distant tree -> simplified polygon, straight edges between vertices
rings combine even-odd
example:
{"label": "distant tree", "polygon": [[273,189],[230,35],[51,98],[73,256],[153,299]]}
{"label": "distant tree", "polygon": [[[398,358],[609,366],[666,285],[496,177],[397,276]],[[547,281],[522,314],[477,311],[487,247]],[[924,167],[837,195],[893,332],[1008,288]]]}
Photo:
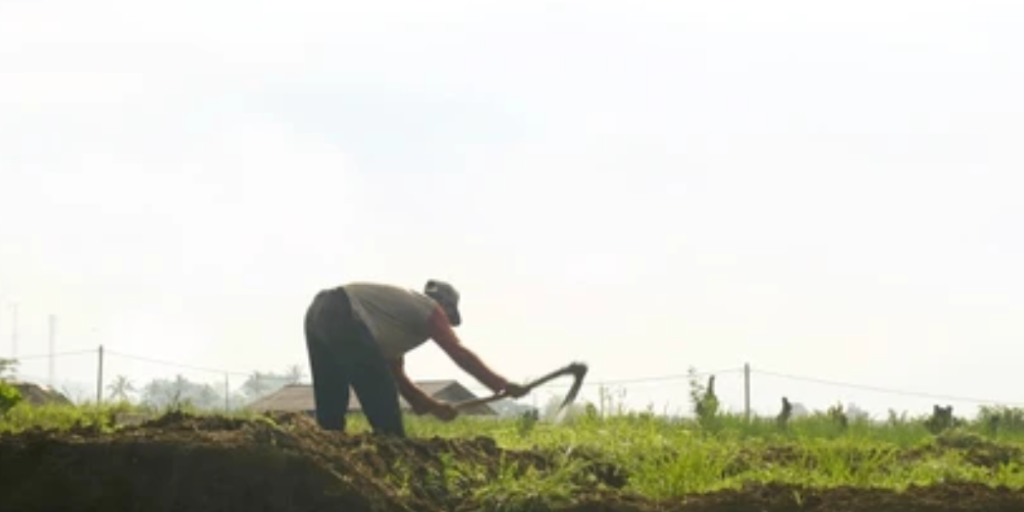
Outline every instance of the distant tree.
{"label": "distant tree", "polygon": [[187,397],[191,382],[180,374],[178,374],[170,384],[170,388],[173,398],[173,405],[184,405],[186,404],[191,405]]}
{"label": "distant tree", "polygon": [[[978,418],[979,422],[983,425],[990,435],[995,435],[1001,431],[1016,432],[1024,431],[1024,409],[1018,407],[1004,406],[996,406],[982,405],[979,409]],[[948,414],[952,415],[951,408]]]}
{"label": "distant tree", "polygon": [[131,401],[130,394],[137,391],[133,383],[129,380],[127,376],[122,375],[118,375],[113,382],[112,382],[107,386],[107,390],[110,394],[110,398],[113,400],[127,402]]}
{"label": "distant tree", "polygon": [[924,423],[925,427],[933,434],[937,434],[954,427],[959,423],[953,414],[953,407],[948,405],[944,407],[937,405],[933,405],[933,414]]}
{"label": "distant tree", "polygon": [[19,361],[15,359],[0,358],[0,380],[4,380],[15,376],[17,368]]}
{"label": "distant tree", "polygon": [[223,407],[224,397],[216,387],[210,384],[193,382],[179,374],[173,379],[155,379],[142,388],[142,403],[157,408],[172,408],[189,406],[201,409],[217,409]]}
{"label": "distant tree", "polygon": [[150,381],[142,388],[141,395],[141,402],[146,405],[157,408],[172,407],[178,404],[180,397],[175,393],[173,380],[158,378]]}
{"label": "distant tree", "polygon": [[854,403],[848,403],[846,409],[846,413],[848,417],[851,421],[866,420],[870,419],[870,414],[864,409],[860,407]]}
{"label": "distant tree", "polygon": [[808,416],[810,415],[810,411],[806,406],[801,403],[797,402],[790,402],[792,407],[791,412],[791,418],[798,418]]}
{"label": "distant tree", "polygon": [[305,376],[305,373],[301,365],[295,364],[290,366],[285,375],[289,384],[296,384],[301,383]]}
{"label": "distant tree", "polygon": [[212,409],[223,408],[223,398],[222,394],[210,384],[199,384],[190,392],[190,398],[197,407],[208,410]]}
{"label": "distant tree", "polygon": [[901,412],[894,410],[896,409],[888,408],[888,415],[886,424],[890,426],[901,426],[905,425],[910,422],[910,418],[908,414],[905,410]]}
{"label": "distant tree", "polygon": [[826,416],[836,423],[840,428],[842,430],[847,430],[849,423],[849,418],[842,403],[838,403],[835,405],[830,407],[826,412]]}
{"label": "distant tree", "polygon": [[245,406],[249,401],[243,393],[236,391],[230,394],[228,398],[228,404],[230,409],[237,409]]}
{"label": "distant tree", "polygon": [[292,365],[284,373],[266,372],[256,371],[249,375],[241,387],[241,390],[246,399],[250,401],[258,399],[269,394],[273,393],[287,385],[300,383],[304,375],[301,365]]}
{"label": "distant tree", "polygon": [[61,386],[61,393],[73,403],[81,403],[87,401],[91,395],[89,389],[84,386],[76,384],[65,384]]}
{"label": "distant tree", "polygon": [[244,395],[250,400],[254,400],[266,395],[274,391],[274,380],[271,373],[267,373],[256,371],[251,374],[243,384],[241,388]]}

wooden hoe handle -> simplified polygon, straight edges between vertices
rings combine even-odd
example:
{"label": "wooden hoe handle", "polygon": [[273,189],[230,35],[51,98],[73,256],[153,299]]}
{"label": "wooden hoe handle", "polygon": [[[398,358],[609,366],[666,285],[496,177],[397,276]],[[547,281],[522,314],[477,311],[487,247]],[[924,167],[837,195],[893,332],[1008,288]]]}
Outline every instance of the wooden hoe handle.
{"label": "wooden hoe handle", "polygon": [[[569,375],[574,376],[574,382],[566,401],[562,406],[563,407],[574,400],[582,383],[583,378],[587,372],[587,367],[584,363],[574,362],[564,367],[560,368],[529,383],[524,386],[529,393],[535,388],[559,377]],[[453,405],[456,410],[463,411],[481,405],[497,401],[508,397],[508,395],[502,391],[487,397],[473,399],[455,403]]]}

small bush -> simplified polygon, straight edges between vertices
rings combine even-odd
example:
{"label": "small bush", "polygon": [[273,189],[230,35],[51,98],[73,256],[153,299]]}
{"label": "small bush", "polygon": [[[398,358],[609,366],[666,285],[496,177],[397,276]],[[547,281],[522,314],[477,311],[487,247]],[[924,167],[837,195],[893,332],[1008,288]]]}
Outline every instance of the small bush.
{"label": "small bush", "polygon": [[4,416],[10,410],[23,401],[23,397],[20,391],[14,386],[0,380],[0,417]]}

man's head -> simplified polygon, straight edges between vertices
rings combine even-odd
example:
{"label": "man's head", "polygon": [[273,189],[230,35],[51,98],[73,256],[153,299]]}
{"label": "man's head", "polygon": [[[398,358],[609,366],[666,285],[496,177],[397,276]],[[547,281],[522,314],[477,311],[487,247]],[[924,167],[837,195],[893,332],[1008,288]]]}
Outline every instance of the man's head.
{"label": "man's head", "polygon": [[438,280],[431,279],[425,284],[424,293],[435,300],[444,310],[450,321],[453,326],[459,326],[461,323],[461,316],[458,305],[460,296],[457,290],[449,283]]}

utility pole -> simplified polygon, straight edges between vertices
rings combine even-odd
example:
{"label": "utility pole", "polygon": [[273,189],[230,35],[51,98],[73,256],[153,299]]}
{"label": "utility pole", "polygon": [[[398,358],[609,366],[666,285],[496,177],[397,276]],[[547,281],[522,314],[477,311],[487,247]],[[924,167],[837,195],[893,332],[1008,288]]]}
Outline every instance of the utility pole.
{"label": "utility pole", "polygon": [[18,339],[19,335],[18,328],[18,310],[19,304],[15,302],[11,304],[12,318],[11,338],[12,348],[11,359],[17,359]]}
{"label": "utility pole", "polygon": [[750,403],[751,395],[751,369],[749,363],[744,363],[744,402],[745,418],[749,423],[751,415],[751,407]]}
{"label": "utility pole", "polygon": [[98,364],[97,387],[97,405],[102,404],[103,378],[103,374],[104,352],[103,345],[101,344],[98,351]]}
{"label": "utility pole", "polygon": [[57,319],[56,315],[51,314],[49,317],[49,385],[52,389],[55,385],[55,349],[56,339]]}

